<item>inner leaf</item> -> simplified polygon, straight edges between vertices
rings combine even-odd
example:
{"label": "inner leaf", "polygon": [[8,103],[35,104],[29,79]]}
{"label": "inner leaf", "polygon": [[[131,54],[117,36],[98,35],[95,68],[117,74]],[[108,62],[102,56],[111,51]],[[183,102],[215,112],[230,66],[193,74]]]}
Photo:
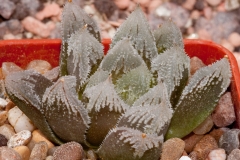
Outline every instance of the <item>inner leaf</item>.
{"label": "inner leaf", "polygon": [[137,99],[148,91],[150,87],[153,77],[151,73],[145,65],[142,65],[138,67],[125,74],[120,78],[117,81],[115,85],[115,88],[118,94],[127,104],[132,105]]}

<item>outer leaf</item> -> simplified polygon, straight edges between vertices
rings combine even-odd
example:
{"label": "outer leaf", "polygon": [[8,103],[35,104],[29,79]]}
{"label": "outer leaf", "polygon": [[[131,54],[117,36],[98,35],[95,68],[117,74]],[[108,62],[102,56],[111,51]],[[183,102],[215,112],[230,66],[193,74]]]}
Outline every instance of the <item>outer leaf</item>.
{"label": "outer leaf", "polygon": [[131,13],[131,14],[124,23],[120,26],[112,40],[111,48],[116,45],[118,41],[122,40],[125,37],[129,38],[133,44],[134,48],[137,49],[138,53],[142,56],[148,67],[150,67],[150,62],[152,58],[154,58],[157,54],[157,50],[156,45],[154,41],[154,36],[153,36],[148,24],[145,16],[143,12],[139,6]]}
{"label": "outer leaf", "polygon": [[153,32],[155,38],[156,44],[158,51],[158,53],[161,53],[165,51],[165,50],[170,48],[174,46],[177,46],[183,49],[184,47],[183,41],[182,34],[179,28],[172,20],[167,20],[169,21],[164,22],[158,29]]}
{"label": "outer leaf", "polygon": [[150,87],[152,78],[153,78],[151,73],[145,65],[142,65],[138,67],[125,74],[120,78],[118,79],[116,83],[115,88],[117,92],[120,96],[127,104],[131,105],[135,102],[133,101],[137,100],[137,99],[148,91]]}
{"label": "outer leaf", "polygon": [[86,25],[89,32],[100,42],[101,40],[100,35],[100,31],[97,25],[93,19],[84,12],[78,5],[74,4],[74,2],[67,2],[64,7],[63,9],[61,25],[62,27],[62,42],[60,58],[60,74],[63,76],[68,74],[67,71],[67,61],[68,39],[74,32],[79,30],[79,29],[84,27]]}
{"label": "outer leaf", "polygon": [[49,124],[56,134],[62,139],[66,141],[76,141],[80,143],[85,143],[85,134],[86,130],[89,126],[88,125],[90,122],[87,111],[82,103],[78,99],[77,94],[75,89],[76,87],[76,78],[73,76],[66,76],[61,78],[50,87],[46,89],[43,98],[43,103],[42,110]]}
{"label": "outer leaf", "polygon": [[161,149],[163,141],[163,137],[161,135],[160,137],[155,135],[147,134],[140,132],[140,131],[124,127],[120,127],[110,131],[108,135],[106,137],[103,143],[100,147],[97,152],[101,159],[115,160],[149,160],[159,160],[160,156]]}
{"label": "outer leaf", "polygon": [[162,80],[166,85],[172,106],[175,108],[178,101],[182,92],[182,91],[187,83],[189,75],[190,69],[190,59],[185,53],[183,49],[179,47],[172,47],[152,60],[152,71],[156,71],[158,74],[158,81]]}
{"label": "outer leaf", "polygon": [[87,107],[89,114],[91,118],[91,124],[87,134],[87,140],[91,145],[98,146],[100,145],[107,134],[110,130],[112,128],[115,126],[119,118],[129,107],[129,106],[125,104],[117,94],[111,81],[109,77],[106,81],[102,82],[95,86],[86,89],[84,93],[89,100]]}
{"label": "outer leaf", "polygon": [[92,75],[97,69],[104,54],[103,53],[103,47],[94,37],[90,35],[86,29],[85,28],[80,31],[78,31],[71,35],[71,36],[68,41],[69,46],[68,47],[67,72],[71,75],[72,75],[76,76],[77,80],[77,87],[79,90],[80,86],[82,86],[89,76],[90,72]]}
{"label": "outer leaf", "polygon": [[166,136],[167,139],[173,137],[178,137],[180,138],[185,136],[188,134],[206,119],[211,113],[214,109],[220,97],[226,90],[230,83],[231,73],[230,66],[228,60],[224,58],[210,66],[204,67],[200,69],[194,74],[189,83],[185,88],[175,111]]}
{"label": "outer leaf", "polygon": [[24,70],[26,71],[15,72],[8,75],[5,80],[5,84],[7,93],[10,98],[24,113],[34,124],[48,139],[55,143],[60,144],[63,142],[54,134],[45,117],[41,111],[40,109],[42,104],[42,97],[44,93],[46,88],[52,85],[52,82],[40,74],[31,70]]}
{"label": "outer leaf", "polygon": [[143,132],[144,133],[151,134],[164,135],[166,132],[172,116],[173,110],[171,109],[171,105],[167,94],[167,90],[164,84],[163,83],[159,83],[158,85],[151,89],[134,103],[133,107],[128,110],[121,118],[117,126],[120,127],[122,126],[137,129]]}

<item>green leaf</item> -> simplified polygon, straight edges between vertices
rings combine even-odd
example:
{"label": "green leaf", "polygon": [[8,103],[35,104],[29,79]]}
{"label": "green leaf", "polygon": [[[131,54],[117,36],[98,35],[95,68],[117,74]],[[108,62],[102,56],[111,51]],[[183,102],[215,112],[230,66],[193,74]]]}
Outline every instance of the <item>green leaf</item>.
{"label": "green leaf", "polygon": [[224,58],[223,60],[218,61],[210,66],[204,67],[198,70],[193,76],[190,80],[189,84],[184,89],[176,108],[174,113],[170,124],[169,129],[165,137],[168,139],[173,137],[177,137],[181,138],[187,135],[199,125],[211,114],[215,107],[220,97],[226,90],[230,83],[231,73],[230,66],[228,60]]}
{"label": "green leaf", "polygon": [[40,74],[31,70],[24,70],[26,71],[15,72],[8,75],[5,80],[5,85],[7,93],[10,98],[19,108],[34,124],[48,139],[57,144],[61,144],[63,143],[55,134],[52,130],[47,121],[42,111],[41,112],[42,98],[46,88],[52,85],[52,82]]}
{"label": "green leaf", "polygon": [[169,95],[171,103],[173,108],[175,108],[178,101],[184,88],[187,83],[189,75],[190,69],[190,59],[186,54],[182,48],[176,46],[169,49],[168,49],[161,54],[154,58],[152,62],[152,72],[156,71],[158,74],[158,81],[162,81],[166,84],[167,88],[167,91]]}
{"label": "green leaf", "polygon": [[43,101],[42,110],[49,124],[55,133],[62,139],[66,141],[75,141],[81,143],[85,143],[85,133],[88,127],[89,127],[90,119],[83,103],[80,101],[78,99],[76,91],[76,78],[73,76],[63,76],[58,81],[48,88],[46,90],[43,96]]}
{"label": "green leaf", "polygon": [[152,58],[154,58],[157,54],[157,50],[153,35],[151,31],[146,18],[140,6],[138,6],[129,16],[125,22],[120,26],[112,40],[111,47],[112,48],[116,45],[118,41],[122,40],[124,38],[129,38],[131,41],[134,47],[143,58],[149,68],[150,68],[150,63]]}
{"label": "green leaf", "polygon": [[97,151],[98,154],[101,159],[116,160],[158,160],[160,159],[161,149],[163,141],[163,137],[152,134],[146,134],[136,130],[125,127],[117,127],[109,132],[109,133],[106,137],[103,143]]}
{"label": "green leaf", "polygon": [[170,48],[174,46],[177,46],[183,49],[184,47],[183,41],[182,34],[179,28],[172,20],[167,20],[169,21],[166,21],[157,29],[153,32],[155,39],[158,52],[159,53],[161,53],[165,51],[165,50]]}
{"label": "green leaf", "polygon": [[141,96],[147,92],[150,88],[151,82],[153,77],[151,73],[145,65],[142,65],[138,67],[134,69],[133,69],[127,73],[122,76],[122,77],[118,79],[115,85],[115,88],[118,94],[127,104],[131,105]]}

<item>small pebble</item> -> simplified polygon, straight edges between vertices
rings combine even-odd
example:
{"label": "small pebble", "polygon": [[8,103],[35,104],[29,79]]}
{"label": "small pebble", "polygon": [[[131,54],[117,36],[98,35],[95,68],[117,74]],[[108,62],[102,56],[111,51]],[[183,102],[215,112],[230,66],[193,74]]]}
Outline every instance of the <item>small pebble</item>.
{"label": "small pebble", "polygon": [[52,69],[52,67],[50,63],[44,60],[34,60],[32,61],[27,65],[26,70],[32,69],[42,74],[43,74],[51,69]]}
{"label": "small pebble", "polygon": [[4,124],[8,117],[7,114],[9,113],[6,111],[0,111],[0,126]]}
{"label": "small pebble", "polygon": [[53,156],[53,155],[55,151],[59,146],[55,146],[49,149],[48,150],[47,155],[49,156]]}
{"label": "small pebble", "polygon": [[53,155],[54,159],[55,160],[69,160],[67,159],[75,160],[79,160],[83,159],[84,153],[82,146],[79,143],[75,142],[69,142],[64,144],[63,143],[60,147],[59,146],[56,150]]}
{"label": "small pebble", "polygon": [[97,160],[97,156],[95,152],[92,150],[88,150],[86,154],[87,158],[93,160]]}
{"label": "small pebble", "polygon": [[204,135],[198,135],[193,133],[191,134],[190,134],[187,136],[183,138],[183,139],[185,143],[185,151],[188,153],[192,152],[193,149],[196,144],[202,139]]}
{"label": "small pebble", "polygon": [[25,145],[30,141],[32,134],[31,136],[31,132],[27,130],[22,130],[24,131],[21,131],[12,136],[9,140],[7,144],[7,145],[9,148],[13,148],[19,146]]}
{"label": "small pebble", "polygon": [[206,66],[202,61],[200,58],[196,57],[192,57],[190,60],[190,74],[192,75],[199,69],[205,66]]}
{"label": "small pebble", "polygon": [[47,156],[45,160],[54,160],[54,157],[52,156]]}
{"label": "small pebble", "polygon": [[235,47],[239,47],[240,45],[240,34],[236,32],[234,32],[230,34],[228,38],[228,41]]}
{"label": "small pebble", "polygon": [[224,149],[214,149],[216,150],[212,150],[209,154],[207,159],[205,160],[226,160],[227,155],[226,154]]}
{"label": "small pebble", "polygon": [[225,132],[230,129],[228,128],[216,128],[218,129],[214,129],[208,134],[211,135],[213,138],[214,136],[214,139],[218,142],[220,138],[224,133]]}
{"label": "small pebble", "polygon": [[5,135],[0,134],[0,147],[5,146],[7,146],[8,139],[4,136]]}
{"label": "small pebble", "polygon": [[205,135],[195,146],[193,150],[194,151],[197,153],[197,158],[200,160],[205,160],[210,152],[213,150],[218,148],[218,145],[216,141],[213,137],[209,135]]}
{"label": "small pebble", "polygon": [[24,146],[18,146],[14,148],[13,149],[17,152],[18,152],[22,159],[23,160],[29,160],[30,155],[30,151],[28,147]]}
{"label": "small pebble", "polygon": [[14,128],[16,132],[21,132],[19,131],[26,130],[32,131],[36,128],[35,127],[29,118],[16,106],[15,107],[9,110],[8,114],[8,118],[9,122]]}
{"label": "small pebble", "polygon": [[210,131],[214,125],[213,121],[211,116],[209,116],[206,118],[207,119],[203,121],[198,127],[193,130],[194,133],[196,134],[203,135]]}
{"label": "small pebble", "polygon": [[12,126],[8,124],[3,124],[5,125],[0,126],[0,134],[4,135],[8,140],[14,135],[15,135],[15,132]]}
{"label": "small pebble", "polygon": [[227,92],[222,95],[218,103],[218,104],[212,114],[212,118],[215,125],[219,127],[225,127],[233,123],[236,119],[234,108],[234,105],[232,101],[232,97],[230,92]]}
{"label": "small pebble", "polygon": [[221,40],[221,43],[220,44],[227,49],[232,52],[234,51],[234,47],[230,42],[225,39]]}
{"label": "small pebble", "polygon": [[35,145],[32,150],[30,156],[29,160],[42,160],[46,159],[47,155],[48,147],[47,143],[43,141],[40,142],[36,144]]}
{"label": "small pebble", "polygon": [[[172,160],[179,159],[181,156],[183,152],[185,147],[185,143],[182,139],[178,138],[173,138],[169,139],[163,143],[162,150],[161,159],[168,160]],[[170,153],[172,154],[169,154]]]}
{"label": "small pebble", "polygon": [[37,144],[39,142],[43,141],[47,143],[48,147],[49,150],[50,148],[54,147],[54,144],[49,141],[40,131],[41,130],[34,130],[32,133],[32,138],[30,142],[27,144],[29,145],[27,145],[30,150],[32,150],[36,143]]}
{"label": "small pebble", "polygon": [[22,160],[21,156],[13,149],[8,147],[0,147],[0,160]]}
{"label": "small pebble", "polygon": [[0,108],[3,108],[1,109],[5,108],[8,103],[5,99],[1,98],[0,99]]}
{"label": "small pebble", "polygon": [[187,156],[183,156],[178,160],[191,160],[191,158]]}
{"label": "small pebble", "polygon": [[227,130],[221,137],[219,141],[219,147],[224,149],[228,155],[229,154],[230,154],[231,151],[235,149],[239,148],[239,140],[240,130],[238,129],[230,129],[232,130]]}
{"label": "small pebble", "polygon": [[9,74],[13,72],[16,72],[24,70],[23,69],[14,63],[12,62],[3,62],[2,65],[2,71],[3,77],[5,77]]}
{"label": "small pebble", "polygon": [[130,0],[114,0],[115,3],[119,9],[126,9],[130,4]]}
{"label": "small pebble", "polygon": [[61,8],[54,2],[49,3],[51,2],[47,3],[45,3],[45,5],[43,9],[44,10],[42,10],[37,13],[36,13],[35,17],[39,20],[43,20],[44,18],[48,18],[54,16],[58,16],[60,14],[61,10]]}
{"label": "small pebble", "polygon": [[239,160],[240,156],[240,149],[236,149],[232,150],[230,154],[228,156],[227,160]]}
{"label": "small pebble", "polygon": [[186,0],[182,5],[182,7],[188,10],[192,10],[193,9],[196,2],[196,0]]}
{"label": "small pebble", "polygon": [[216,6],[220,4],[222,0],[206,0],[206,2],[212,6]]}

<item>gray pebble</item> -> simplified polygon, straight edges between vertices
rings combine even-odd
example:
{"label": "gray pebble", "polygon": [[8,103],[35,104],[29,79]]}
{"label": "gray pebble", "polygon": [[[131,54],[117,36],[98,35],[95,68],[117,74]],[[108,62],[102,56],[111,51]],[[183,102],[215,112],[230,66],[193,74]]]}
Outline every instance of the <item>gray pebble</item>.
{"label": "gray pebble", "polygon": [[227,154],[230,154],[232,150],[237,149],[235,148],[239,148],[239,136],[240,130],[238,129],[232,129],[227,131],[220,137],[219,142],[219,148],[223,148],[225,150]]}

